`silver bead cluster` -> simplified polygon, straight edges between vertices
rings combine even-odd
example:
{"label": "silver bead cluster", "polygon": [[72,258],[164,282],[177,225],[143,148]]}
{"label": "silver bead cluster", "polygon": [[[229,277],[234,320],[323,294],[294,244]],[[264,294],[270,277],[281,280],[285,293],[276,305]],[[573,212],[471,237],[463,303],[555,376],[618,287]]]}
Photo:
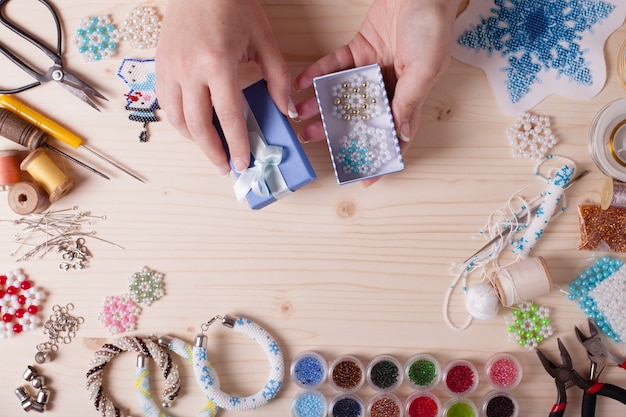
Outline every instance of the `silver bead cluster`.
{"label": "silver bead cluster", "polygon": [[339,148],[335,155],[335,159],[342,167],[345,174],[356,174],[369,176],[375,174],[383,165],[391,160],[393,156],[392,151],[389,147],[389,138],[386,130],[369,126],[362,122],[358,122],[347,136],[343,136],[339,142]]}
{"label": "silver bead cluster", "polygon": [[556,137],[552,131],[550,121],[547,116],[540,116],[527,112],[519,116],[518,120],[507,131],[507,138],[512,148],[512,153],[513,157],[539,160],[545,157],[548,151],[556,145],[557,141]]}
{"label": "silver bead cluster", "polygon": [[21,386],[16,389],[15,393],[19,400],[24,411],[34,411],[43,413],[46,409],[50,399],[50,391],[46,389],[47,378],[39,373],[37,369],[28,365],[23,375],[24,380],[31,383],[34,388],[38,390],[36,395],[32,396],[29,392],[26,386]]}
{"label": "silver bead cluster", "polygon": [[379,84],[369,82],[359,75],[354,75],[350,79],[332,87],[332,94],[333,100],[332,115],[337,118],[352,122],[363,121],[367,121],[383,114],[383,105],[382,89]]}
{"label": "silver bead cluster", "polygon": [[[80,325],[85,321],[82,317],[75,317],[69,313],[74,308],[73,304],[68,304],[64,307],[57,305],[53,306],[53,312],[49,319],[44,323],[44,332],[48,337],[48,341],[37,345],[37,352],[35,356],[35,361],[39,364],[43,364],[51,360],[51,353],[58,351],[58,344],[69,344],[76,335]],[[35,396],[30,394],[27,386],[21,386],[16,389],[15,393],[22,407],[26,411],[34,411],[42,413],[45,411],[49,403],[51,395],[47,387],[48,379],[43,375],[33,366],[29,365],[23,374],[24,380],[31,383],[34,388],[38,390]]]}
{"label": "silver bead cluster", "polygon": [[148,49],[156,47],[161,28],[161,21],[154,7],[148,6],[142,6],[131,10],[119,29],[122,39],[129,42],[132,48],[139,49]]}

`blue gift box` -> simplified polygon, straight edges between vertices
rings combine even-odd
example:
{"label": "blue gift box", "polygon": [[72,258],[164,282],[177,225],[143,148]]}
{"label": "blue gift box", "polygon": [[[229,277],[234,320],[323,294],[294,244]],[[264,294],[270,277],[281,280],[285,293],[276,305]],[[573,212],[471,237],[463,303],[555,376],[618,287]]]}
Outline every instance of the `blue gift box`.
{"label": "blue gift box", "polygon": [[[252,209],[260,209],[293,192],[316,179],[316,175],[297,137],[286,116],[281,113],[269,95],[265,80],[261,80],[242,90],[244,91],[246,120],[251,144],[251,161],[247,170],[242,173],[238,173],[233,170],[237,178],[234,188],[238,200],[242,201],[244,197]],[[225,139],[217,117],[214,117],[214,123],[228,151]]]}
{"label": "blue gift box", "polygon": [[380,66],[378,63],[317,77],[313,81],[318,104],[336,177],[339,185],[392,173],[405,169]]}

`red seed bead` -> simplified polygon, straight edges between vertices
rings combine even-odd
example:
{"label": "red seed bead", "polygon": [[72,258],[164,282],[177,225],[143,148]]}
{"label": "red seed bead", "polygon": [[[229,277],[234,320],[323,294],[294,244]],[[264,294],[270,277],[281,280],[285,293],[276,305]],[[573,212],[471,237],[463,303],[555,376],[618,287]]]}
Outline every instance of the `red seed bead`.
{"label": "red seed bead", "polygon": [[26,312],[26,310],[22,308],[20,308],[15,311],[15,317],[20,318],[22,318]]}
{"label": "red seed bead", "polygon": [[33,315],[37,313],[38,311],[38,307],[34,305],[29,305],[27,309],[28,313],[32,314]]}
{"label": "red seed bead", "polygon": [[2,316],[2,320],[7,323],[11,322],[13,320],[13,316],[10,314],[6,313]]}
{"label": "red seed bead", "polygon": [[9,286],[8,288],[7,286],[6,292],[10,295],[14,295],[18,293],[18,288],[17,288],[13,286]]}
{"label": "red seed bead", "polygon": [[13,325],[13,332],[16,333],[21,333],[23,329],[23,326],[18,323],[17,323]]}
{"label": "red seed bead", "polygon": [[0,275],[0,285],[5,285],[7,280],[7,279],[6,275]]}
{"label": "red seed bead", "polygon": [[30,289],[32,285],[30,281],[26,280],[25,280],[20,283],[20,287],[22,290],[26,290]]}
{"label": "red seed bead", "polygon": [[26,302],[27,301],[26,296],[22,295],[19,295],[17,300],[19,304],[24,305]]}

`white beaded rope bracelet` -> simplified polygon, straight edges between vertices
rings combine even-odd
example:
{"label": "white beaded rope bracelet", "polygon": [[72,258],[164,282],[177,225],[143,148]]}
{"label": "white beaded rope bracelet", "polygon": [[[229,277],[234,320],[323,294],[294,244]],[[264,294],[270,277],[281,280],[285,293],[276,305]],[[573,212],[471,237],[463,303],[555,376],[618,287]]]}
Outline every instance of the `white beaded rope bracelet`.
{"label": "white beaded rope bracelet", "polygon": [[220,407],[230,411],[242,412],[252,410],[267,404],[274,398],[282,386],[284,375],[284,361],[282,352],[278,344],[270,334],[260,326],[248,319],[241,317],[226,316],[217,316],[201,326],[204,333],[215,320],[221,320],[223,325],[237,332],[245,334],[262,347],[270,361],[270,372],[268,381],[260,391],[250,396],[244,397],[233,396],[224,392],[220,388],[215,370],[207,360],[206,337],[203,333],[197,336],[193,352],[193,365],[195,377],[197,382],[207,397]]}
{"label": "white beaded rope bracelet", "polygon": [[177,396],[180,389],[180,378],[177,365],[173,362],[169,353],[150,338],[129,337],[116,339],[104,345],[100,350],[96,351],[86,375],[87,379],[86,386],[94,406],[102,417],[126,417],[125,413],[114,404],[105,394],[103,387],[103,374],[110,361],[121,353],[134,351],[143,355],[153,357],[161,370],[165,379],[165,383],[163,391],[163,406],[168,407]]}

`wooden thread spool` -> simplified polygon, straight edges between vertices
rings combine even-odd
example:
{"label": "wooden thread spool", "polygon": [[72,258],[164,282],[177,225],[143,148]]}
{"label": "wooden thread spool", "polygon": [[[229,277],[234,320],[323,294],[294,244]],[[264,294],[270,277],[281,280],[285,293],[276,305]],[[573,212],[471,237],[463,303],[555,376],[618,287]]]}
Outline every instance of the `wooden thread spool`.
{"label": "wooden thread spool", "polygon": [[45,152],[43,148],[38,148],[27,156],[20,165],[21,169],[26,171],[39,183],[49,196],[50,203],[55,202],[70,191],[74,184],[74,178],[68,178],[62,170],[58,168]]}
{"label": "wooden thread spool", "polygon": [[40,147],[47,140],[48,136],[45,132],[7,109],[0,108],[0,135],[12,141],[30,149],[33,150]]}
{"label": "wooden thread spool", "polygon": [[494,283],[497,293],[502,305],[509,307],[516,304],[531,300],[538,296],[546,294],[552,289],[552,279],[545,260],[541,257],[535,258],[529,258],[498,270],[494,279]]}
{"label": "wooden thread spool", "polygon": [[49,205],[49,200],[43,188],[37,184],[28,182],[20,182],[15,184],[9,189],[8,200],[9,207],[17,214],[24,215],[43,212]]}
{"label": "wooden thread spool", "polygon": [[2,150],[0,153],[0,185],[3,189],[7,189],[11,185],[20,182],[20,173],[18,157],[18,152],[15,150]]}

